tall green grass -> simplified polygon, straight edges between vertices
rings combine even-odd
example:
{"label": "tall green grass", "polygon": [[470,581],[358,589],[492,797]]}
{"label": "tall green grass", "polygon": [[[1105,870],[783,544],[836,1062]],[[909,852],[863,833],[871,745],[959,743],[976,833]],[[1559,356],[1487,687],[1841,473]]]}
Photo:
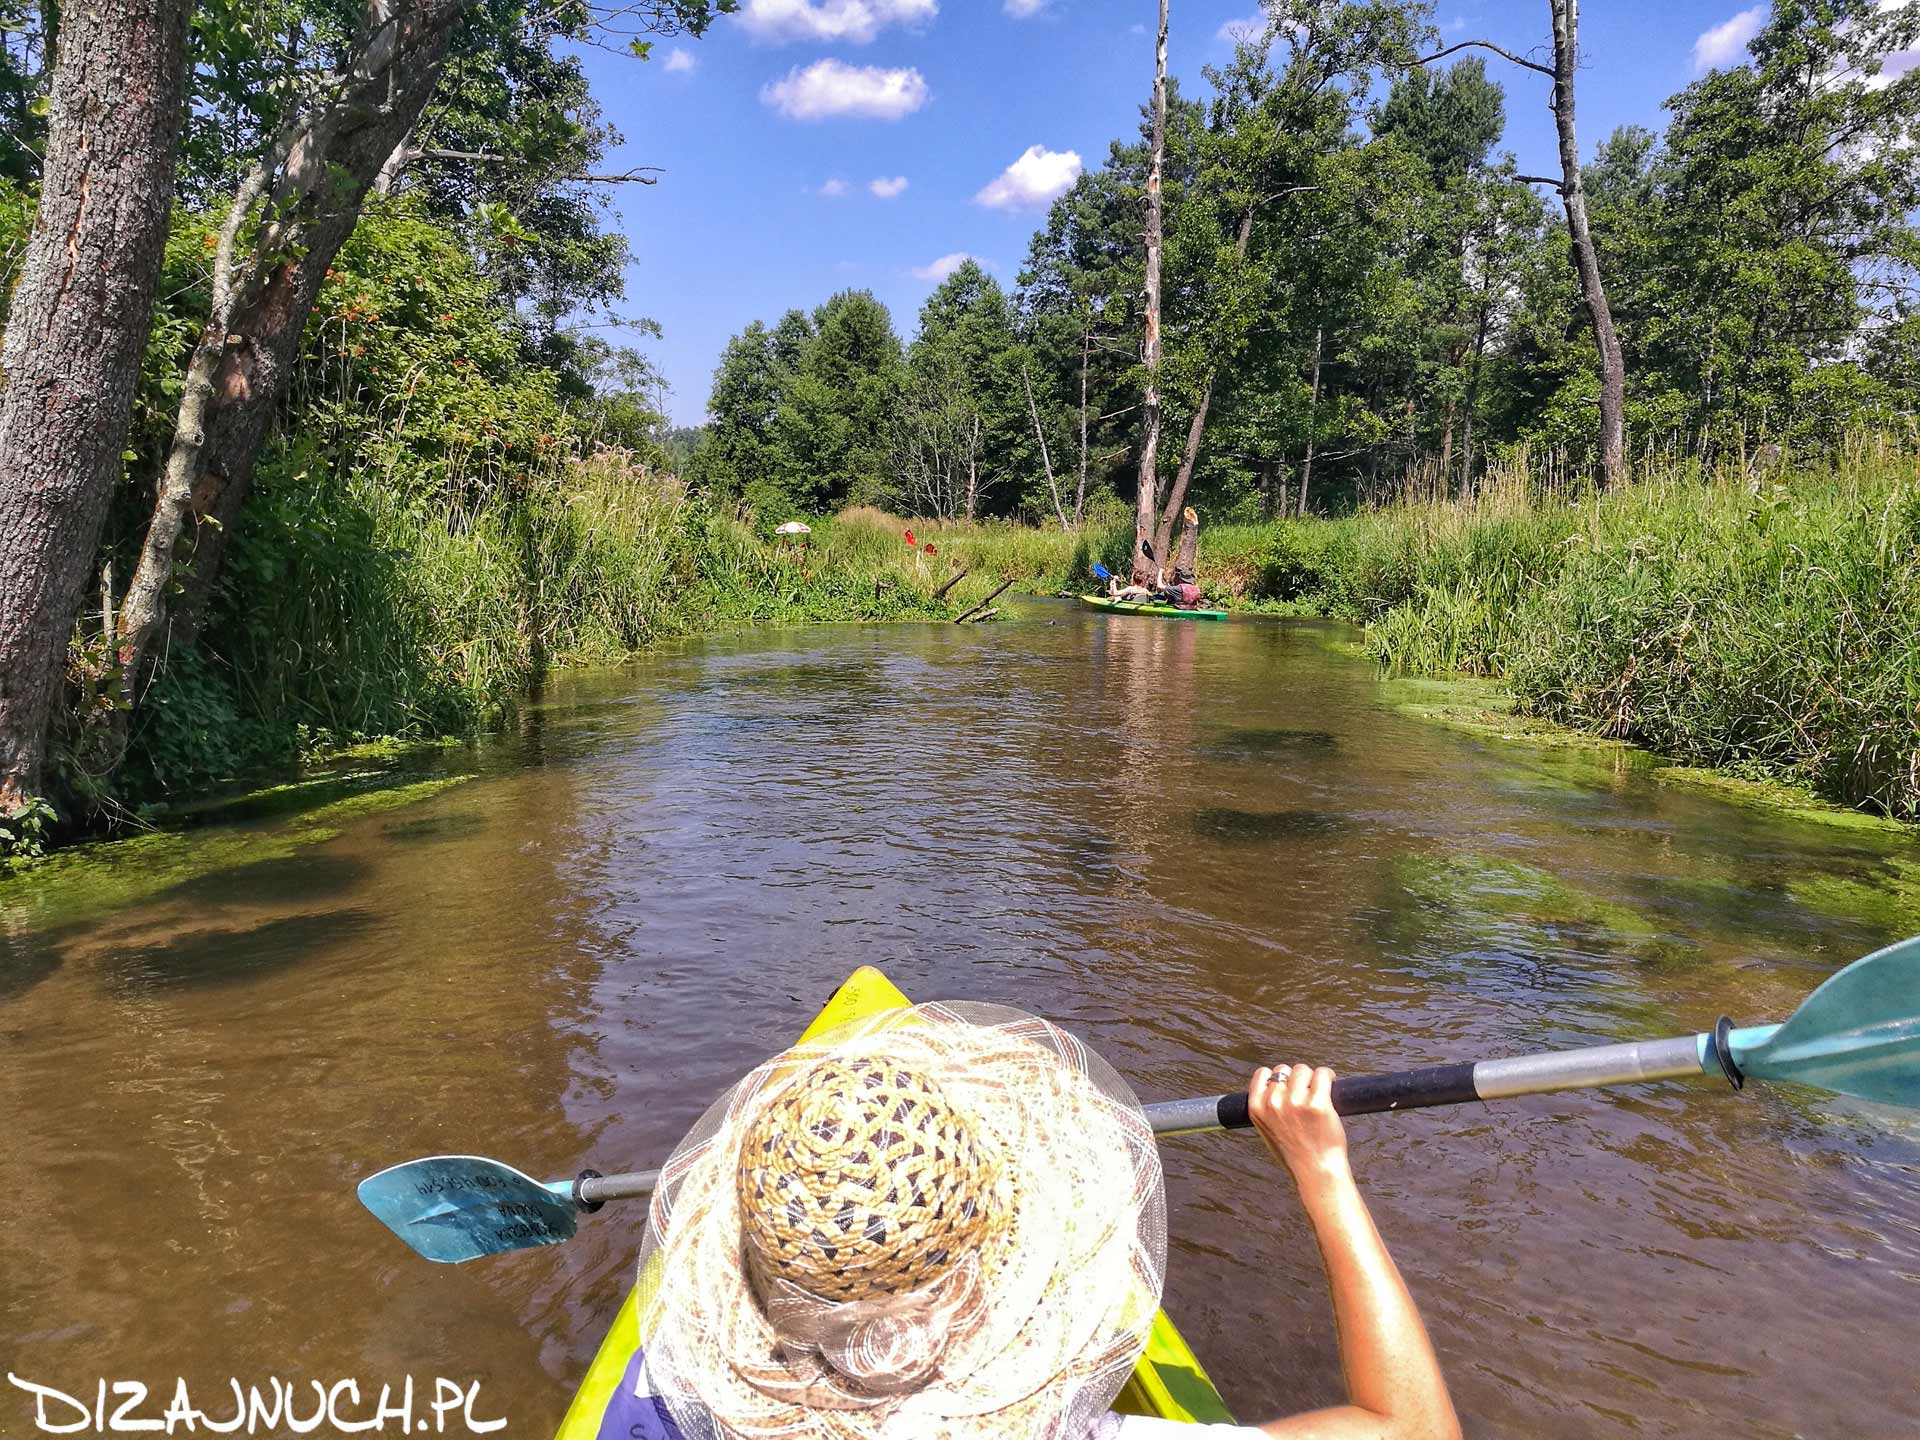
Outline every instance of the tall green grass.
{"label": "tall green grass", "polygon": [[[1606,495],[1542,482],[1518,456],[1469,499],[1413,498],[1346,517],[1203,529],[1199,579],[1212,603],[1337,616],[1365,625],[1368,651],[1389,670],[1499,677],[1525,710],[1588,732],[1632,740],[1684,761],[1797,780],[1835,801],[1920,820],[1920,485],[1905,452],[1862,442],[1828,468],[1762,475],[1673,465]],[[173,666],[142,713],[140,742],[151,789],[172,790],[313,747],[371,736],[452,733],[496,723],[551,665],[609,662],[670,636],[745,625],[948,616],[1009,578],[1028,594],[1091,589],[1094,563],[1124,572],[1131,549],[1130,523],[1060,529],[918,521],[861,508],[819,523],[801,546],[772,543],[745,517],[689,495],[674,478],[605,458],[555,471],[511,496],[468,511],[423,508],[362,470],[338,476],[290,462],[268,476],[237,537],[208,653]]]}
{"label": "tall green grass", "polygon": [[169,658],[139,712],[124,792],[132,800],[174,795],[310,752],[377,736],[409,738],[477,731],[498,723],[551,666],[612,662],[673,636],[752,625],[944,616],[961,591],[935,602],[946,565],[865,523],[821,522],[803,546],[769,543],[743,518],[688,494],[676,479],[610,456],[547,472],[513,492],[471,507],[422,506],[369,470],[329,471],[293,456],[267,469],[234,539],[214,613],[200,647]]}
{"label": "tall green grass", "polygon": [[1920,818],[1920,486],[1907,453],[1860,442],[1828,468],[1767,475],[1679,466],[1651,473],[1612,494],[1573,494],[1532,485],[1523,469],[1506,470],[1478,496],[1464,501],[1408,501],[1345,519],[1277,526],[1259,592],[1366,624],[1368,650],[1389,669],[1428,674],[1458,671],[1501,678],[1525,710],[1591,733],[1634,741],[1678,760],[1796,781],[1832,800],[1911,820]]}

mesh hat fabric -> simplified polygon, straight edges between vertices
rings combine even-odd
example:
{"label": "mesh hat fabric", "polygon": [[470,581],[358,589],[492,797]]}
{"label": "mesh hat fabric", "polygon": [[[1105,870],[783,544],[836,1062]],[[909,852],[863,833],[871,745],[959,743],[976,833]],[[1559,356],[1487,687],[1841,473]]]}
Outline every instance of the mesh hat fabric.
{"label": "mesh hat fabric", "polygon": [[702,1117],[663,1167],[641,1256],[641,1329],[649,1338],[642,1384],[663,1401],[689,1440],[771,1436],[874,1440],[1075,1436],[1109,1407],[1142,1350],[1159,1303],[1165,1263],[1165,1206],[1158,1155],[1146,1120],[1125,1081],[1074,1037],[1043,1020],[999,1007],[949,1003],[886,1011],[824,1035],[760,1065]]}

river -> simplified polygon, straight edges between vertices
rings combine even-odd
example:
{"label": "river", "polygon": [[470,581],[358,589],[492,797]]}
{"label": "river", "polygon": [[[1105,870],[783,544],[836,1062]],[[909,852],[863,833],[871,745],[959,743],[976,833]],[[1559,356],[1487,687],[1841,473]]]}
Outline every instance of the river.
{"label": "river", "polygon": [[[1170,623],[1027,603],[1015,624],[830,628],[751,634],[676,645],[622,670],[561,677],[509,736],[399,765],[412,787],[214,828],[69,858],[46,875],[0,882],[0,1365],[91,1402],[98,1381],[137,1380],[226,1414],[227,1380],[478,1381],[476,1412],[521,1437],[550,1435],[630,1279],[644,1212],[610,1205],[565,1246],[446,1268],[415,1259],[358,1207],[354,1182],[415,1154],[488,1153],[545,1177],[656,1164],[717,1092],[792,1037],[854,966],[878,964],[912,996],[1005,1001],[1058,1018],[1087,1038],[1150,1100],[1224,1090],[1261,1062],[1302,1058],[1357,1072],[1780,1018],[1829,972],[1895,937],[1911,912],[1920,847],[1903,837],[1817,825],[1656,783],[1630,756],[1503,743],[1414,719],[1338,627],[1305,622]],[[1908,1435],[1920,1430],[1920,1124],[1902,1113],[1807,1092],[1697,1081],[1349,1121],[1356,1172],[1434,1335],[1470,1435]],[[1166,1304],[1240,1416],[1256,1421],[1340,1398],[1335,1336],[1313,1243],[1280,1172],[1244,1134],[1167,1141],[1171,1252]],[[0,1435],[32,1434],[26,1392],[0,1388]]]}

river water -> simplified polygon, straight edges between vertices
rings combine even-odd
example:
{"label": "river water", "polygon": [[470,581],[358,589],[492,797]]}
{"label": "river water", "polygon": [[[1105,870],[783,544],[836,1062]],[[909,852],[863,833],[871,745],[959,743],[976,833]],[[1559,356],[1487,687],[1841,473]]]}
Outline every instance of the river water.
{"label": "river water", "polygon": [[[405,791],[166,838],[0,885],[0,1365],[90,1402],[100,1381],[137,1380],[227,1414],[226,1381],[479,1382],[475,1412],[520,1437],[550,1434],[630,1279],[643,1212],[609,1206],[569,1245],[446,1268],[413,1258],[357,1206],[354,1181],[421,1153],[489,1153],[544,1177],[657,1163],[717,1091],[791,1038],[855,965],[878,964],[912,996],[1006,1001],[1061,1019],[1096,1045],[1148,1100],[1224,1090],[1262,1061],[1303,1058],[1358,1072],[1779,1018],[1832,969],[1896,937],[1911,910],[1920,848],[1901,838],[1810,824],[1658,784],[1630,759],[1482,740],[1415,719],[1336,627],[1297,622],[1171,623],[1032,604],[1010,625],[808,629],[692,642],[616,672],[562,678],[509,737],[402,765]],[[1350,1121],[1356,1171],[1434,1334],[1469,1433],[1488,1436],[1905,1435],[1920,1432],[1920,1125],[1897,1112],[1803,1092],[1695,1082]],[[1280,1172],[1243,1134],[1165,1143],[1172,1240],[1167,1305],[1239,1414],[1255,1421],[1341,1398],[1335,1336],[1314,1247]],[[26,1391],[0,1388],[0,1435],[33,1433]]]}

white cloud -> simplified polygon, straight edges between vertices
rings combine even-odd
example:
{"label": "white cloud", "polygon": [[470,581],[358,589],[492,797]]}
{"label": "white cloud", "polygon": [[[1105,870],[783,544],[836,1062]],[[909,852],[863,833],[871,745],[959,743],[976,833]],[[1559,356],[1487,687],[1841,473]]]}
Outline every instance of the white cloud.
{"label": "white cloud", "polygon": [[1747,44],[1760,30],[1765,21],[1766,9],[1765,5],[1756,5],[1705,31],[1696,38],[1693,47],[1693,61],[1695,73],[1703,73],[1714,68],[1743,62]]}
{"label": "white cloud", "polygon": [[915,26],[931,20],[938,14],[937,0],[747,0],[738,18],[752,39],[764,43],[776,44],[796,41],[867,44],[889,25]]}
{"label": "white cloud", "polygon": [[886,199],[895,198],[908,188],[908,179],[902,175],[893,177],[878,177],[870,181],[868,187],[872,194],[879,198]]}
{"label": "white cloud", "polygon": [[1040,13],[1046,6],[1048,0],[1004,0],[1003,8],[1006,14],[1017,19],[1030,18]]}
{"label": "white cloud", "polygon": [[683,47],[676,46],[669,51],[664,68],[669,73],[692,72],[696,67],[697,61],[693,52]]}
{"label": "white cloud", "polygon": [[992,208],[1010,209],[1042,206],[1069,189],[1083,171],[1082,159],[1076,151],[1054,152],[1040,145],[1030,147],[1000,175],[983,187],[975,196],[976,203]]}
{"label": "white cloud", "polygon": [[1916,68],[1920,68],[1920,50],[1893,51],[1881,58],[1881,70],[1867,81],[1868,89],[1882,89]]}
{"label": "white cloud", "polygon": [[825,181],[819,188],[818,192],[821,196],[836,198],[846,196],[849,192],[849,185],[843,178],[833,177]]}
{"label": "white cloud", "polygon": [[939,282],[948,278],[965,263],[970,260],[985,266],[986,262],[966,252],[954,252],[938,258],[923,266],[914,267],[911,273],[917,278],[924,281]]}
{"label": "white cloud", "polygon": [[822,59],[804,68],[794,67],[785,77],[762,88],[761,101],[794,120],[813,121],[840,115],[895,120],[922,108],[931,96],[927,83],[917,68],[886,69],[874,66],[854,67],[836,59]]}
{"label": "white cloud", "polygon": [[1256,43],[1266,34],[1268,27],[1268,17],[1262,12],[1257,12],[1250,16],[1228,20],[1217,29],[1216,38],[1229,44]]}

